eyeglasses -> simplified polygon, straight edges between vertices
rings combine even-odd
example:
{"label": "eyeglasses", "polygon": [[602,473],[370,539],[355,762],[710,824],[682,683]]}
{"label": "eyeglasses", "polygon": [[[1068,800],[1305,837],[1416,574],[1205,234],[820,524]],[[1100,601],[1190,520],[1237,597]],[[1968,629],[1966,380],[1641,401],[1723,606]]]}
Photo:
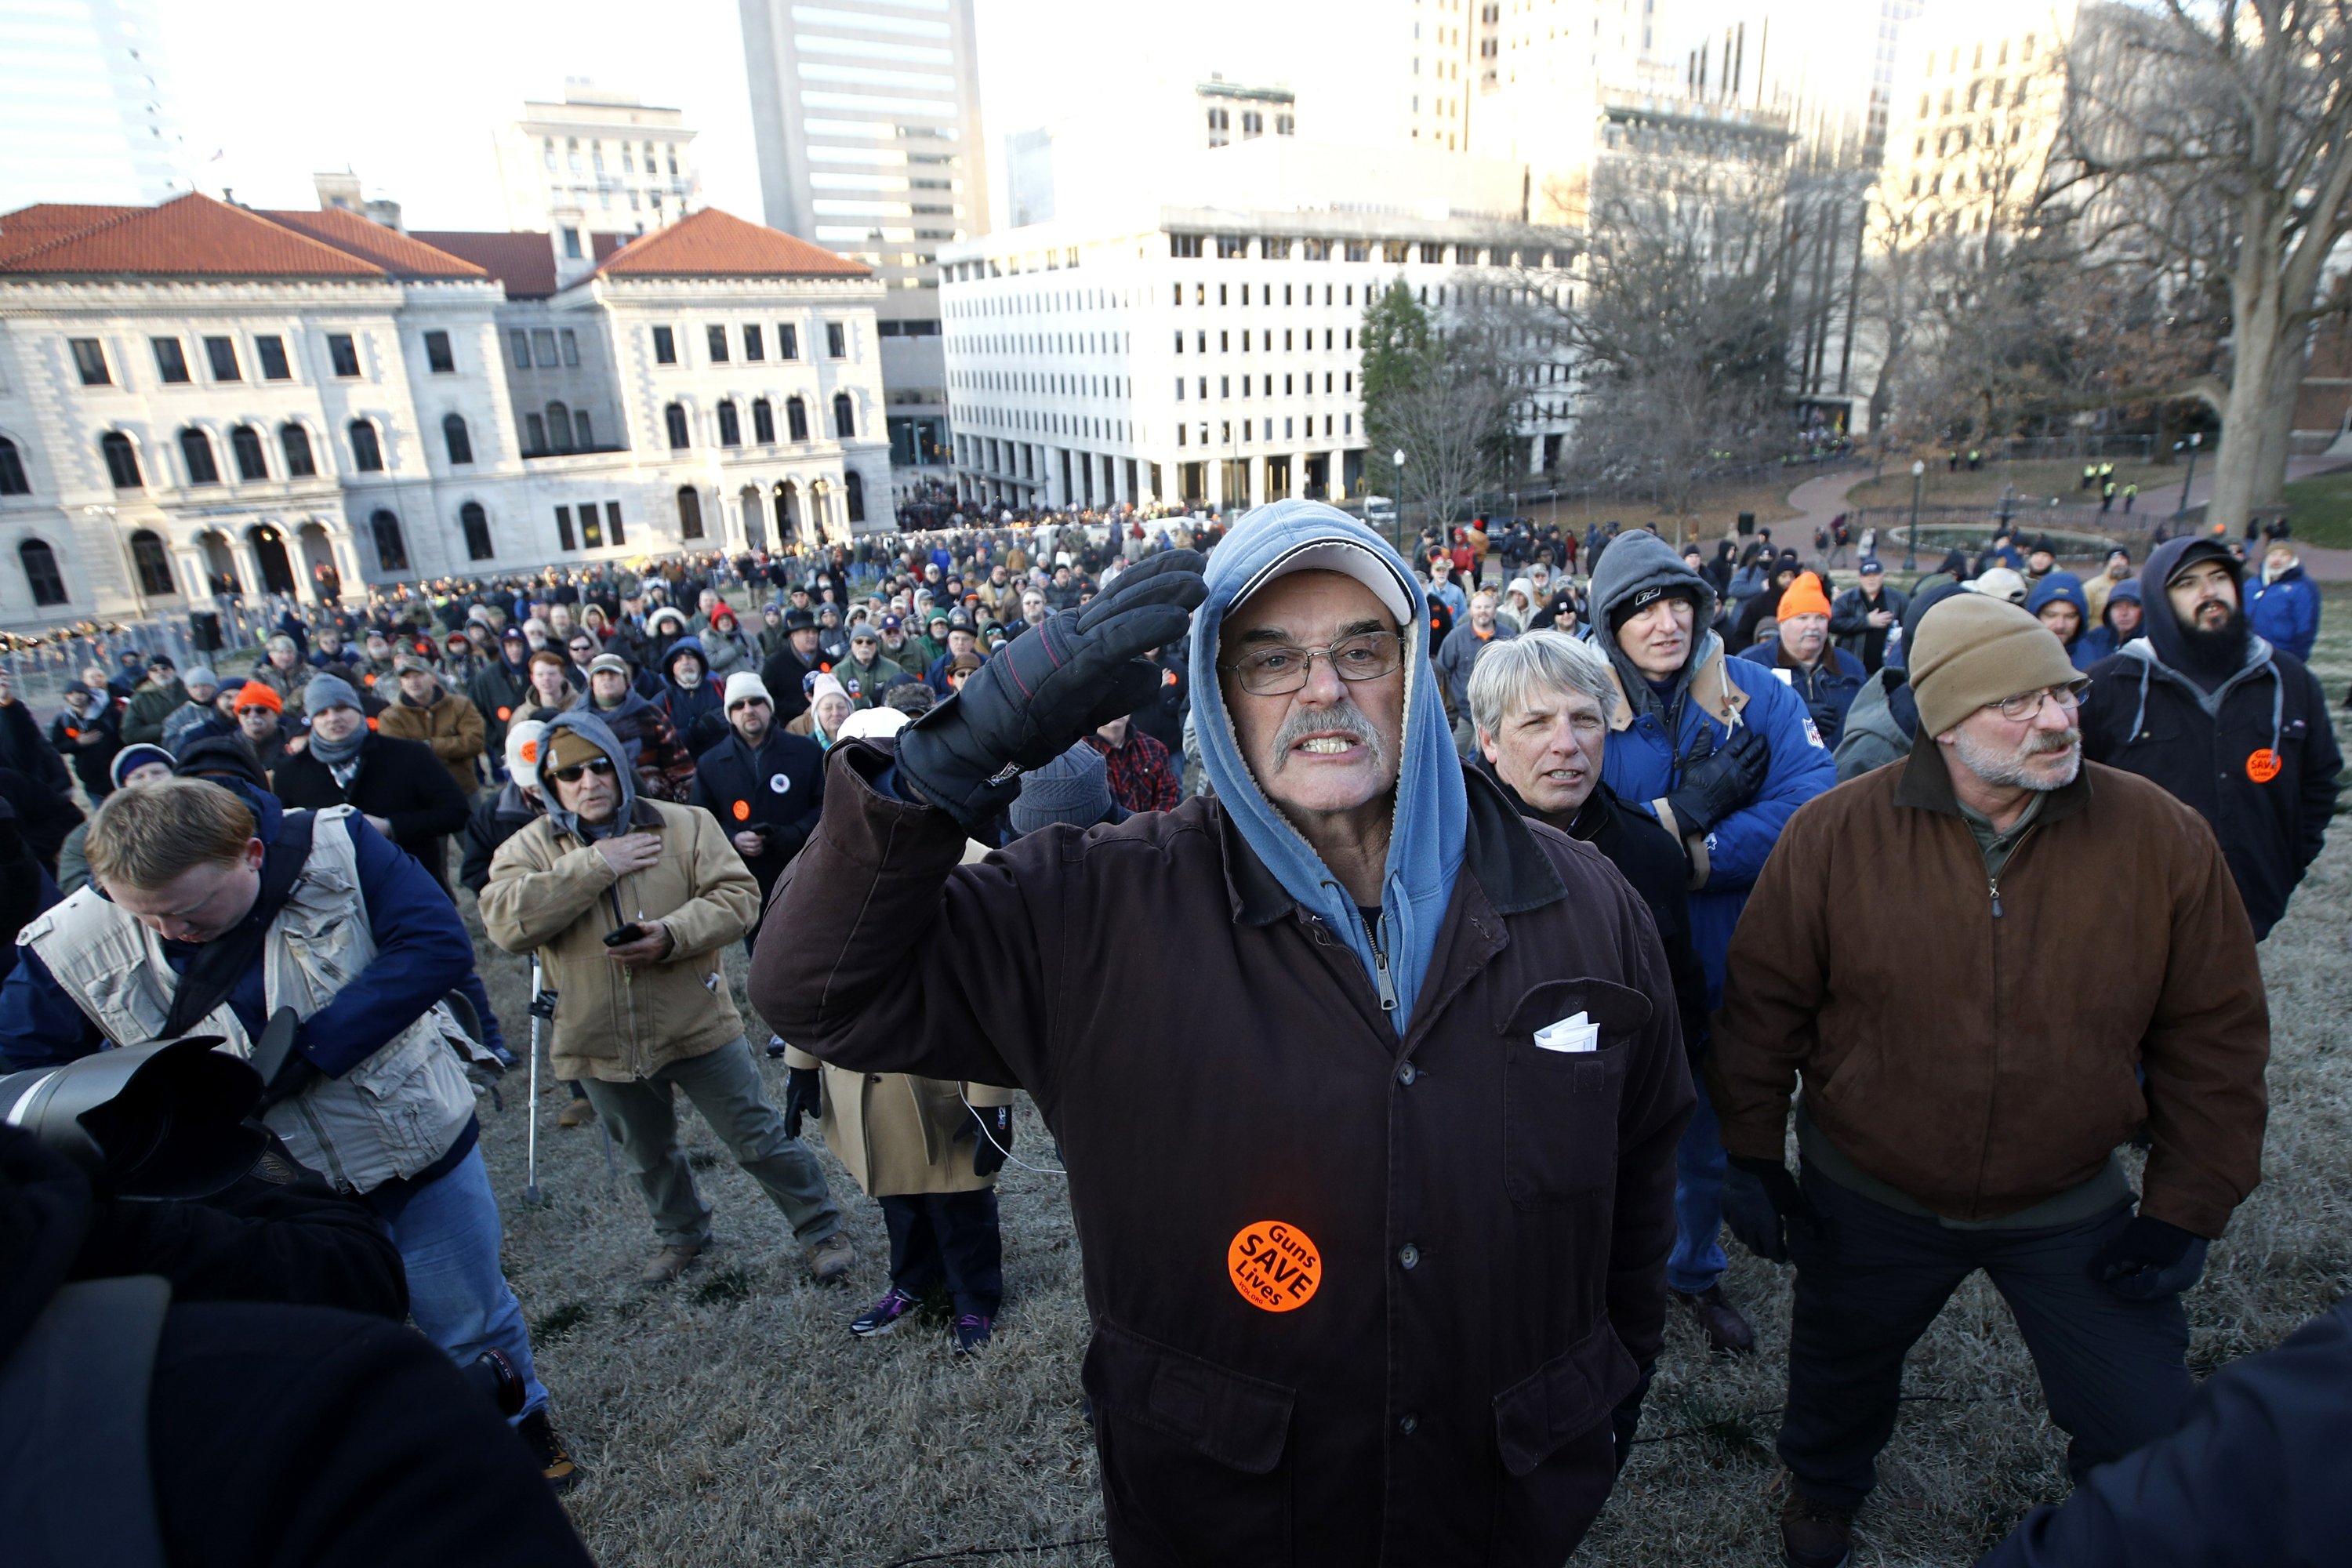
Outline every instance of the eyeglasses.
{"label": "eyeglasses", "polygon": [[2061,711],[2071,712],[2079,708],[2090,683],[2088,677],[2064,686],[2053,687],[1985,705],[1989,709],[1997,710],[2005,720],[2013,722],[2028,721],[2038,718],[2045,702],[2054,703]]}
{"label": "eyeglasses", "polygon": [[596,758],[577,764],[549,770],[549,776],[566,784],[578,783],[585,773],[593,773],[602,777],[612,777],[616,772],[614,763],[609,759]]}
{"label": "eyeglasses", "polygon": [[1381,678],[1397,670],[1402,662],[1402,637],[1396,632],[1380,631],[1359,634],[1318,649],[1286,644],[1259,647],[1221,667],[1234,673],[1245,692],[1259,696],[1284,695],[1302,689],[1309,680],[1314,658],[1325,658],[1341,680],[1354,682]]}

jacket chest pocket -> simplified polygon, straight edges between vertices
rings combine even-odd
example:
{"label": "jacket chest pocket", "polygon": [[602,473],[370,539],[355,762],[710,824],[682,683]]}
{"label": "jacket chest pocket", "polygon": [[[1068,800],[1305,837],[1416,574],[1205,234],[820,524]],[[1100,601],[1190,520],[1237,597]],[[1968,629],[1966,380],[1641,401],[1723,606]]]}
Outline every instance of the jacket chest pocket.
{"label": "jacket chest pocket", "polygon": [[[1505,1168],[1507,1192],[1515,1207],[1539,1208],[1578,1202],[1613,1186],[1617,1157],[1617,1121],[1626,1072],[1635,1037],[1650,1019],[1653,1005],[1638,992],[1599,978],[1541,983],[1524,993],[1497,1026],[1504,1037]],[[1591,1050],[1556,1050],[1536,1042],[1536,1032],[1581,1013],[1594,1030]]]}

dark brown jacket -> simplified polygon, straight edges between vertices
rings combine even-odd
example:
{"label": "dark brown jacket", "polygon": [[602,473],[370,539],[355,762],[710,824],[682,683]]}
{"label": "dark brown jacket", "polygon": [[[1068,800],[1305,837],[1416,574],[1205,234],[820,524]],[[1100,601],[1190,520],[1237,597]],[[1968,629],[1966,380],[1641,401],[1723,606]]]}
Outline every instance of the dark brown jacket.
{"label": "dark brown jacket", "polygon": [[1940,1215],[1971,1222],[2012,1214],[2089,1180],[2143,1126],[2152,1135],[2141,1212],[2212,1238],[2259,1179],[2270,1031],[2251,927],[2224,859],[2204,820],[2153,784],[2095,763],[2049,798],[1992,887],[1934,739],[1923,737],[1907,759],[1845,784],[1797,811],[1759,878],[1732,942],[1708,1074],[1727,1150],[1735,1156],[1781,1158],[1790,1095],[1802,1074],[1808,1115],[1862,1169]]}
{"label": "dark brown jacket", "polygon": [[[885,752],[854,742],[834,748],[820,828],[778,885],[751,968],[753,1005],[793,1044],[846,1068],[1024,1086],[1066,1158],[1094,1333],[1082,1376],[1094,1405],[1113,1553],[1133,1563],[1560,1563],[1590,1524],[1612,1483],[1610,1416],[1660,1347],[1675,1142],[1692,1100],[1666,968],[1647,910],[1599,853],[1518,816],[1482,778],[1471,777],[1467,852],[1407,1037],[1400,1043],[1359,960],[1342,940],[1297,907],[1212,800],[1088,830],[1052,827],[959,868],[965,836],[944,814],[876,793]],[[1253,1305],[1230,1276],[1233,1251],[1279,1225],[1311,1253],[1314,1290],[1281,1311]],[[1598,1052],[1566,1055],[1536,1047],[1533,1030],[1581,1010],[1601,1025]]]}

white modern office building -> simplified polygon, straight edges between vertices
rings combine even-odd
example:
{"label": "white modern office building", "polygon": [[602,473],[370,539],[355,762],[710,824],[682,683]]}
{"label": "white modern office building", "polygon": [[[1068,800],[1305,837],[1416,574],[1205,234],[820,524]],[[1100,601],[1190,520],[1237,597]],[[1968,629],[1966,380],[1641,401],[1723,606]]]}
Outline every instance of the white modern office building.
{"label": "white modern office building", "polygon": [[895,482],[904,494],[947,476],[950,435],[939,286],[941,249],[990,228],[988,176],[982,129],[971,0],[740,0],[744,53],[766,223],[866,265],[884,289],[877,314]]}
{"label": "white modern office building", "polygon": [[701,204],[692,147],[695,135],[680,110],[643,104],[635,96],[571,78],[560,101],[525,101],[522,115],[500,134],[495,147],[509,230],[548,230],[558,212],[582,213],[597,230],[638,235],[676,221]]}
{"label": "white modern office building", "polygon": [[0,213],[40,201],[157,202],[194,188],[191,160],[174,110],[174,82],[164,47],[159,0],[21,0],[0,7]]}
{"label": "white modern office building", "polygon": [[[1228,201],[1105,204],[1084,218],[1003,232],[944,249],[947,352],[960,498],[987,506],[1092,507],[1157,502],[1230,510],[1287,496],[1350,498],[1391,485],[1385,455],[1366,455],[1357,332],[1370,300],[1401,278],[1439,319],[1469,304],[1464,290],[1571,288],[1576,235],[1518,219],[1517,171],[1410,149],[1347,149],[1268,140],[1202,155],[1196,174],[1231,192]],[[1520,428],[1529,472],[1558,459],[1573,412],[1569,365],[1533,366]],[[1435,184],[1416,158],[1440,159]]]}
{"label": "white modern office building", "polygon": [[324,587],[509,573],[549,565],[839,539],[889,524],[888,461],[874,311],[881,292],[867,268],[711,208],[639,238],[596,234],[573,256],[559,233],[404,235],[343,210],[259,213],[193,194],[156,206],[38,205],[0,216],[0,627],[183,612],[227,589],[315,594]]}

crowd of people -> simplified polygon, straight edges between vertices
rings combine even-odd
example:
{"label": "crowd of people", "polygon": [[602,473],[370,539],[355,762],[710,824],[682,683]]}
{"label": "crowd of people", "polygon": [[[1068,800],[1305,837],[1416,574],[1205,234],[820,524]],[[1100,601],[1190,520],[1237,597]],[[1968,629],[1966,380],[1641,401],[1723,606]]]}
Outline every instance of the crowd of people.
{"label": "crowd of people", "polygon": [[[1864,537],[1851,581],[1759,533],[1678,549],[1647,530],[1478,521],[1397,548],[1329,506],[1284,501],[1234,524],[1134,516],[964,525],[804,552],[415,586],[283,620],[247,673],[132,656],[88,669],[45,727],[0,680],[0,888],[19,936],[0,987],[0,1065],[47,1071],[113,1045],[209,1034],[254,1062],[272,1148],[390,1243],[407,1283],[321,1303],[406,1319],[460,1367],[498,1357],[518,1387],[510,1421],[552,1487],[581,1479],[535,1372],[478,1143],[477,1098],[516,1061],[520,1021],[495,1015],[452,886],[474,894],[490,943],[529,963],[563,1127],[602,1122],[644,1199],[654,1238],[638,1283],[657,1290],[700,1267],[713,1219],[679,1140],[680,1092],[778,1209],[814,1281],[846,1282],[858,1264],[811,1131],[884,1214],[887,1287],[843,1325],[887,1334],[943,1292],[958,1353],[983,1353],[1006,1296],[994,1178],[1013,1154],[1014,1089],[1042,1113],[1079,1224],[1095,1333],[1084,1373],[1118,1559],[1559,1562],[1578,1542],[1623,1462],[1673,1311],[1726,1356],[1754,1352],[1750,1309],[1724,1292],[1727,1236],[1795,1271],[1781,1536],[1796,1568],[1842,1564],[1894,1422],[1904,1356],[1962,1279],[1982,1268],[2013,1308],[2083,1491],[1993,1554],[2001,1563],[2132,1561],[2133,1523],[2088,1518],[2169,1444],[2289,1444],[2263,1416],[2294,1381],[2242,1368],[2227,1410],[2191,1390],[2181,1297],[2261,1172],[2268,1027],[2256,952],[2323,845],[2342,763],[2309,655],[2320,605],[2283,529],[2262,552],[2194,535],[2080,576],[2009,531],[1898,587]],[[2181,1543],[2244,1502],[2201,1486],[2172,1504]],[[740,941],[761,1023],[746,1025],[721,967]],[[2036,955],[2100,953],[2093,991]]]}

